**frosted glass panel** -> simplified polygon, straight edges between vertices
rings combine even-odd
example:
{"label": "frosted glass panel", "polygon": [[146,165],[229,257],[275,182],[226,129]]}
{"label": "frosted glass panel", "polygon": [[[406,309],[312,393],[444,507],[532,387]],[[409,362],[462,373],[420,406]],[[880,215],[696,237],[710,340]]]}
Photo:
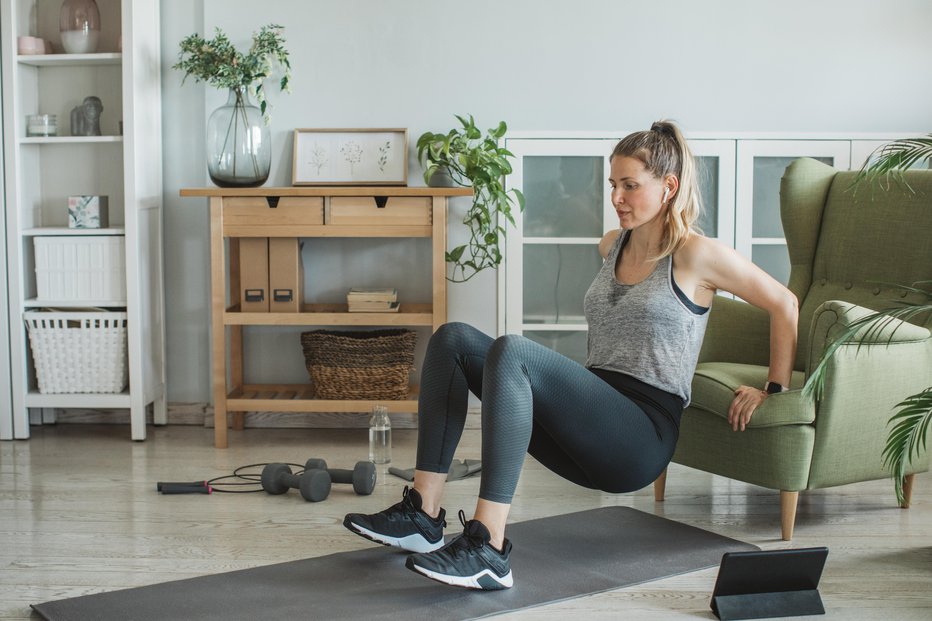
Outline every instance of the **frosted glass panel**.
{"label": "frosted glass panel", "polygon": [[716,156],[696,156],[696,160],[698,176],[698,182],[703,212],[696,224],[707,237],[718,237],[718,218],[719,208],[718,204],[719,186],[719,174],[720,158]]}
{"label": "frosted glass panel", "polygon": [[[798,157],[780,157],[754,156],[752,222],[752,237],[777,238],[784,237],[780,215],[779,195],[781,179],[788,165]],[[814,159],[832,166],[835,160],[831,157],[815,157]]]}
{"label": "frosted glass panel", "polygon": [[790,267],[790,262],[787,247],[784,245],[756,245],[752,247],[752,261],[777,280],[785,285],[789,283]]}
{"label": "frosted glass panel", "polygon": [[530,339],[547,347],[581,364],[585,364],[587,356],[587,331],[524,331],[523,335]]}
{"label": "frosted glass panel", "polygon": [[603,230],[604,170],[602,157],[588,156],[524,156],[523,161],[523,192],[526,198],[524,217],[523,235],[529,237],[592,237],[601,238]]}
{"label": "frosted glass panel", "polygon": [[597,245],[563,244],[526,244],[523,250],[524,265],[523,282],[523,323],[585,323],[583,311],[583,297],[602,264]]}

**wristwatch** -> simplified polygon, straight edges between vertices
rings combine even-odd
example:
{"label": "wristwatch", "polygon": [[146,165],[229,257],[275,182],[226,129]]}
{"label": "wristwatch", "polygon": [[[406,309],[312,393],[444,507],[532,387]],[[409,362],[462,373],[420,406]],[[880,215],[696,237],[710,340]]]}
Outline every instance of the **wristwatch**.
{"label": "wristwatch", "polygon": [[789,390],[781,384],[771,381],[767,381],[764,388],[765,392],[769,394],[773,394],[783,392]]}

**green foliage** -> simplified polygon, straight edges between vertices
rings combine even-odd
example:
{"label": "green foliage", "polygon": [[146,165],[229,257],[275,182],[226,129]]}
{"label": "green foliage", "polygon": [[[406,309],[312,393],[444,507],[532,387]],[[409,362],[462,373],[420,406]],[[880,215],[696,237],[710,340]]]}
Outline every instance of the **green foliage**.
{"label": "green foliage", "polygon": [[182,83],[190,76],[217,88],[237,89],[244,88],[255,94],[266,124],[271,122],[264,87],[265,80],[271,76],[276,63],[284,70],[278,86],[281,91],[289,92],[290,67],[289,54],[284,45],[283,26],[271,24],[263,27],[255,33],[248,53],[244,54],[237,50],[220,28],[215,29],[215,38],[207,40],[195,33],[181,40],[178,61],[173,67],[185,73]]}
{"label": "green foliage", "polygon": [[873,152],[856,175],[852,185],[854,189],[864,184],[874,188],[879,187],[884,190],[888,189],[891,181],[905,184],[902,173],[916,164],[932,158],[932,134],[922,137],[897,140],[884,145]]}
{"label": "green foliage", "polygon": [[509,159],[514,155],[498,144],[507,131],[507,124],[503,121],[496,127],[488,130],[484,136],[478,128],[472,115],[467,118],[456,115],[462,127],[452,129],[446,134],[426,132],[420,136],[417,142],[418,159],[424,167],[424,183],[429,183],[432,176],[439,171],[446,171],[457,185],[473,188],[473,203],[463,220],[470,230],[470,241],[446,252],[446,261],[452,265],[449,279],[453,282],[465,282],[484,269],[498,266],[502,259],[500,244],[507,232],[500,219],[515,225],[512,209],[516,205],[521,212],[526,201],[518,189],[504,190],[504,176],[513,172]]}
{"label": "green foliage", "polygon": [[891,417],[889,424],[891,428],[882,454],[884,466],[892,473],[895,485],[895,491],[899,505],[907,504],[903,493],[903,481],[908,463],[926,449],[926,439],[928,430],[932,422],[932,385],[921,392],[907,398],[896,406],[900,410]]}

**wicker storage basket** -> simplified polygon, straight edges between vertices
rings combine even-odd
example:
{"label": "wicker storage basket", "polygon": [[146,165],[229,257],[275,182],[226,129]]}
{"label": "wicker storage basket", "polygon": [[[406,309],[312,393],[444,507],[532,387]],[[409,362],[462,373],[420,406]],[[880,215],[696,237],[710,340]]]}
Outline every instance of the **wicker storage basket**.
{"label": "wicker storage basket", "polygon": [[321,399],[374,399],[397,400],[407,399],[409,395],[409,374],[414,364],[415,331],[401,329],[368,331],[338,331],[318,330],[302,333],[301,338],[307,368],[313,387],[315,397]]}
{"label": "wicker storage basket", "polygon": [[121,393],[128,383],[126,313],[112,312],[50,312],[32,311],[24,313],[37,377],[39,392],[45,394],[76,393]]}

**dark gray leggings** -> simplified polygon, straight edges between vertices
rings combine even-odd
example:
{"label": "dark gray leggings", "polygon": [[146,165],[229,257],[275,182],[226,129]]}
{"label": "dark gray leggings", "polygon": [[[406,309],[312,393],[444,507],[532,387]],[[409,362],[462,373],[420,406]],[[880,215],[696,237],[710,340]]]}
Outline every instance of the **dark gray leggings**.
{"label": "dark gray leggings", "polygon": [[585,367],[525,337],[508,335],[495,339],[464,323],[449,323],[434,333],[428,345],[421,376],[417,470],[447,473],[465,425],[469,390],[482,400],[482,468],[479,498],[502,503],[511,503],[526,453],[560,476],[579,485],[612,493],[633,491],[652,483],[668,464],[675,448],[678,421],[645,409]]}

